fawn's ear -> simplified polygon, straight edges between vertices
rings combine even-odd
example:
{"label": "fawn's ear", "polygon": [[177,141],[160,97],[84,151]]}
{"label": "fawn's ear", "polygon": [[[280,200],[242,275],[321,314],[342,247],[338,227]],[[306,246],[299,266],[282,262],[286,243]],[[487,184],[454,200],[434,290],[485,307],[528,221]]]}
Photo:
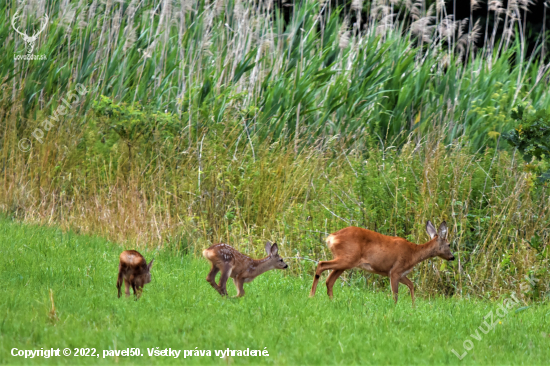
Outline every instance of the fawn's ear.
{"label": "fawn's ear", "polygon": [[433,239],[437,234],[437,232],[435,228],[431,222],[431,221],[428,220],[426,224],[426,230],[431,239]]}
{"label": "fawn's ear", "polygon": [[266,242],[265,247],[266,252],[269,256],[271,252],[271,242],[267,241],[269,242]]}
{"label": "fawn's ear", "polygon": [[276,243],[271,247],[271,255],[277,255],[278,251],[278,247]]}
{"label": "fawn's ear", "polygon": [[148,271],[150,271],[153,263],[154,261],[154,259],[152,259],[149,263],[147,267],[148,269]]}
{"label": "fawn's ear", "polygon": [[443,221],[439,227],[438,232],[438,236],[442,239],[446,239],[448,231],[448,230],[446,222],[447,221]]}

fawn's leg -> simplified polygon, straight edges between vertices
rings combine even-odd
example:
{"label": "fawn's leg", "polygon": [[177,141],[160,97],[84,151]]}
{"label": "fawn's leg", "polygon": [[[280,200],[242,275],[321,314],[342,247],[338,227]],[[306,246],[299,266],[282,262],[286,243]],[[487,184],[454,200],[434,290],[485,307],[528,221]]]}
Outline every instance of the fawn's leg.
{"label": "fawn's leg", "polygon": [[118,290],[118,298],[122,297],[121,296],[121,288],[123,281],[123,277],[120,266],[119,267],[119,271],[116,285]]}
{"label": "fawn's leg", "polygon": [[130,289],[129,291],[130,284],[128,279],[126,279],[124,280],[125,286],[125,296],[128,297],[130,296]]}
{"label": "fawn's leg", "polygon": [[235,278],[233,279],[236,289],[237,287],[237,296],[235,297],[240,297],[244,296],[245,292],[244,291],[244,279],[242,278]]}
{"label": "fawn's leg", "polygon": [[215,265],[212,262],[212,267],[209,273],[206,278],[206,279],[211,285],[217,291],[223,296],[223,295],[220,288],[216,283],[215,280],[216,276],[219,271],[219,268]]}
{"label": "fawn's leg", "polygon": [[131,284],[134,294],[135,300],[137,300],[139,298],[138,291],[134,282],[131,283]]}
{"label": "fawn's leg", "polygon": [[220,293],[223,297],[228,295],[226,287],[227,281],[229,277],[230,271],[230,267],[226,265],[221,271],[221,276],[219,285],[220,289]]}

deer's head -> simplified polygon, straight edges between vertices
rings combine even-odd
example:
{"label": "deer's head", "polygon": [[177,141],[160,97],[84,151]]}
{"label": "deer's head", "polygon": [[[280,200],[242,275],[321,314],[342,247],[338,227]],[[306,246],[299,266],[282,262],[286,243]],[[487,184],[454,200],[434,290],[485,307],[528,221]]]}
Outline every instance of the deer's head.
{"label": "deer's head", "polygon": [[266,251],[268,255],[268,261],[271,267],[275,269],[286,269],[289,267],[288,266],[278,254],[278,247],[276,243],[272,245],[271,244],[270,242],[267,242],[265,246]]}
{"label": "deer's head", "polygon": [[427,220],[426,229],[431,239],[436,239],[436,255],[444,259],[451,261],[455,259],[455,258],[450,249],[450,244],[447,239],[448,230],[447,225],[445,221],[442,222],[437,231],[431,222]]}

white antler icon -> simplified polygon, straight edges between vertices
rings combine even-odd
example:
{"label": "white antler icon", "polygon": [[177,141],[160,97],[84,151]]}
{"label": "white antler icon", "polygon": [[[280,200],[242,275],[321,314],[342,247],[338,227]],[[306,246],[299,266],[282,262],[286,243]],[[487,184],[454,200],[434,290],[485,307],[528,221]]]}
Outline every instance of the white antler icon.
{"label": "white antler icon", "polygon": [[48,14],[44,14],[44,19],[43,24],[40,30],[31,36],[29,36],[25,33],[20,32],[16,27],[15,24],[15,20],[19,18],[20,17],[17,11],[16,12],[12,18],[12,19],[11,23],[14,30],[22,36],[26,46],[27,52],[30,56],[34,48],[35,43],[38,38],[39,34],[43,32],[47,25],[49,20]]}

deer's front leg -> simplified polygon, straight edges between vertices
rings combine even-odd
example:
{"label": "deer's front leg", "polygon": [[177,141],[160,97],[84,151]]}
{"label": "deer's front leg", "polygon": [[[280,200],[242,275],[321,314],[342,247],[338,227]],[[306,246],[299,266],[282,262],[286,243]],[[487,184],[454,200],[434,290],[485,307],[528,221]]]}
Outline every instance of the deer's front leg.
{"label": "deer's front leg", "polygon": [[118,290],[118,298],[122,297],[121,296],[121,289],[123,281],[123,276],[121,271],[119,269],[119,272],[116,285]]}
{"label": "deer's front leg", "polygon": [[402,277],[399,281],[409,287],[412,300],[412,306],[414,307],[415,302],[414,301],[414,284],[406,277]]}
{"label": "deer's front leg", "polygon": [[125,288],[125,296],[128,297],[130,296],[130,284],[128,279],[126,279],[124,280]]}
{"label": "deer's front leg", "polygon": [[235,297],[240,297],[244,296],[245,292],[244,291],[244,278],[235,278],[233,279],[236,289],[237,287],[237,296]]}
{"label": "deer's front leg", "polygon": [[392,272],[390,276],[390,278],[391,288],[394,295],[394,299],[395,303],[397,303],[398,297],[398,290],[399,282],[401,277],[398,273]]}

